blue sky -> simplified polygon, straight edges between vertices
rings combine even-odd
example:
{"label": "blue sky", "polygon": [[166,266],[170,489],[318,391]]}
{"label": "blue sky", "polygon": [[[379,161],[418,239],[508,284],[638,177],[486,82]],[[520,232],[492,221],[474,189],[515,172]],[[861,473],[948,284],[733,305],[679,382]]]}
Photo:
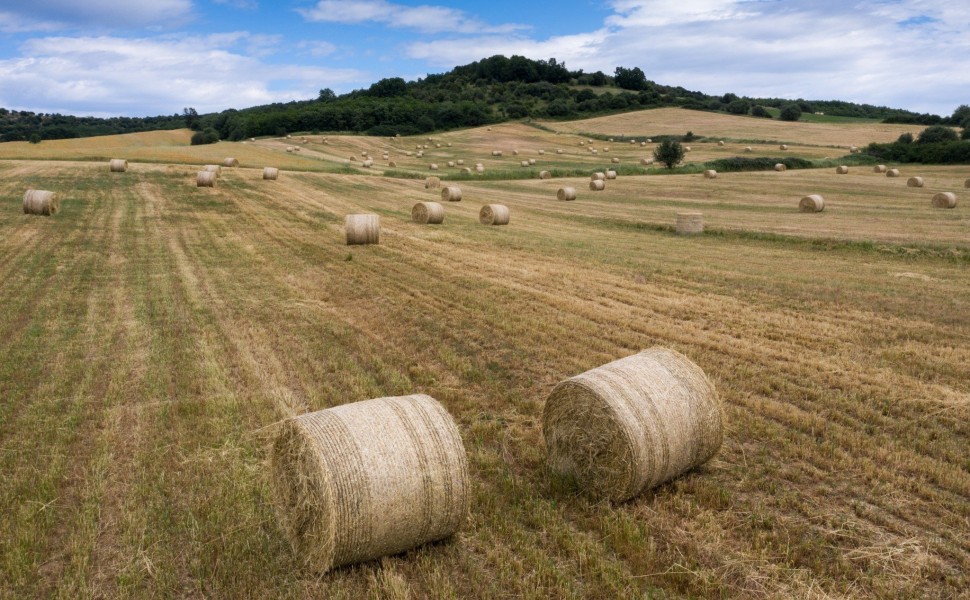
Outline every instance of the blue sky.
{"label": "blue sky", "polygon": [[788,0],[560,0],[556,2],[363,0],[127,0],[0,0],[0,106],[11,109],[99,116],[143,116],[176,113],[189,106],[205,112],[313,97],[326,86],[341,94],[393,75],[412,79],[495,54],[520,54],[538,59],[556,58],[572,69],[612,73],[615,66],[639,67],[654,81],[715,94],[847,100],[948,115],[960,104],[970,104],[970,3],[963,0],[802,1]]}

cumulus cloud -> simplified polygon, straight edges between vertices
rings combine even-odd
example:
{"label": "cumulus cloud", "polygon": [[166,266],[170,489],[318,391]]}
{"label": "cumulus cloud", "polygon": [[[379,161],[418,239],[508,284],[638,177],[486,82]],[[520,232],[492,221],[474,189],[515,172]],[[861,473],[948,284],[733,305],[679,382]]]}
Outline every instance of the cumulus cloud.
{"label": "cumulus cloud", "polygon": [[0,60],[0,106],[43,112],[101,115],[140,115],[173,114],[188,105],[205,112],[316,96],[321,87],[368,81],[366,74],[355,70],[266,63],[235,50],[247,44],[251,36],[245,33],[228,33],[209,36],[169,36],[157,38],[129,39],[114,37],[52,37],[29,40],[21,48],[21,57]]}
{"label": "cumulus cloud", "polygon": [[[115,0],[0,0],[0,23],[17,23],[15,31],[46,31],[56,28],[66,28],[79,26],[118,27],[144,27],[183,22],[190,17],[192,10],[192,0],[130,0],[121,5]],[[8,31],[3,24],[0,29]]]}
{"label": "cumulus cloud", "polygon": [[385,0],[320,0],[313,8],[298,10],[308,21],[351,24],[378,23],[392,27],[412,29],[425,33],[508,33],[529,28],[525,25],[513,24],[489,25],[468,15],[460,10],[448,7],[427,5],[413,6],[392,3]]}

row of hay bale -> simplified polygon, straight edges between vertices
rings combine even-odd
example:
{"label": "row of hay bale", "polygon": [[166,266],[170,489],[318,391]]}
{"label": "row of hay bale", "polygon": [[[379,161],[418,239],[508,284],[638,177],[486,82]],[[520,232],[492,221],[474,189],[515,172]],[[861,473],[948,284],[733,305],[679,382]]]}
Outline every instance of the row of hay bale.
{"label": "row of hay bale", "polygon": [[[423,393],[353,402],[287,419],[278,428],[270,454],[270,478],[278,516],[301,566],[321,574],[335,568],[400,552],[456,534],[468,520],[474,483],[458,423],[440,402]],[[590,497],[616,502],[629,500],[710,460],[721,447],[724,429],[721,403],[716,389],[701,368],[684,355],[667,348],[655,347],[621,358],[559,382],[549,394],[542,411],[542,432],[546,449],[546,463],[552,473],[575,482]]]}
{"label": "row of hay bale", "polygon": [[[955,208],[957,204],[957,198],[955,193],[951,192],[939,192],[934,195],[931,200],[932,207],[937,208]],[[897,178],[901,176],[899,169],[895,168],[888,168],[884,165],[879,165],[873,166],[873,172],[885,175],[890,178]],[[907,179],[907,187],[921,188],[925,187],[925,178],[918,176],[914,176]],[[836,168],[836,174],[849,174],[849,168],[845,165],[841,165]],[[970,178],[964,182],[964,187],[970,188]]]}

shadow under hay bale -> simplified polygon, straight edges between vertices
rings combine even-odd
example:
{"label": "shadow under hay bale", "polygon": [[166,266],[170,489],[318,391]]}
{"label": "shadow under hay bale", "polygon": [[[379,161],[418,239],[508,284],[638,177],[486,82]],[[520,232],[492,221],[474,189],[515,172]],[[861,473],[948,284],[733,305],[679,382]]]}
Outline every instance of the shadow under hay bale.
{"label": "shadow under hay bale", "polygon": [[379,215],[371,214],[353,214],[345,216],[346,245],[380,244],[380,219]]}
{"label": "shadow under hay bale", "polygon": [[709,460],[721,446],[723,430],[720,402],[715,388],[700,368],[681,353],[665,348],[655,347],[596,368],[561,382],[551,392],[543,410],[543,433],[546,445],[548,465],[552,471],[575,480],[584,492],[590,496],[622,502],[660,484],[671,480]]}
{"label": "shadow under hay bale", "polygon": [[23,196],[23,214],[50,216],[55,215],[60,210],[60,200],[55,192],[43,190],[28,189]]}

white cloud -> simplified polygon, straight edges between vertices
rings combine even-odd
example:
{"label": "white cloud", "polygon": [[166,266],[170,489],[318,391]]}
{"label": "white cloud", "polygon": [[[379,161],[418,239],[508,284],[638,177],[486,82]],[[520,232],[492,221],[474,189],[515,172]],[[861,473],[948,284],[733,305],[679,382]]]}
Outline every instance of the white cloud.
{"label": "white cloud", "polygon": [[207,36],[169,36],[157,38],[131,39],[112,37],[61,37],[33,39],[22,45],[22,57],[0,60],[0,106],[31,111],[79,114],[143,115],[172,114],[187,106],[206,112],[316,96],[319,88],[367,82],[369,78],[359,71],[283,64],[268,64],[233,50],[234,46],[247,44],[251,36],[243,32]]}
{"label": "white cloud", "polygon": [[[92,27],[151,27],[182,22],[190,17],[192,10],[192,0],[129,0],[121,4],[114,0],[0,0],[0,15],[3,19],[2,23],[9,21],[17,24],[17,31],[47,31],[53,28],[64,28],[76,26]],[[7,30],[4,25],[0,25],[0,30]]]}
{"label": "white cloud", "polygon": [[392,3],[385,0],[320,0],[313,8],[297,10],[307,21],[353,24],[360,24],[369,22],[383,24],[390,27],[414,29],[424,33],[460,33],[464,34],[507,33],[530,28],[524,25],[515,24],[489,25],[469,16],[461,10],[442,6],[421,5],[416,7]]}
{"label": "white cloud", "polygon": [[314,41],[304,41],[299,43],[298,46],[300,49],[304,50],[312,56],[317,57],[326,56],[332,54],[337,51],[337,46],[329,42],[316,40]]}

